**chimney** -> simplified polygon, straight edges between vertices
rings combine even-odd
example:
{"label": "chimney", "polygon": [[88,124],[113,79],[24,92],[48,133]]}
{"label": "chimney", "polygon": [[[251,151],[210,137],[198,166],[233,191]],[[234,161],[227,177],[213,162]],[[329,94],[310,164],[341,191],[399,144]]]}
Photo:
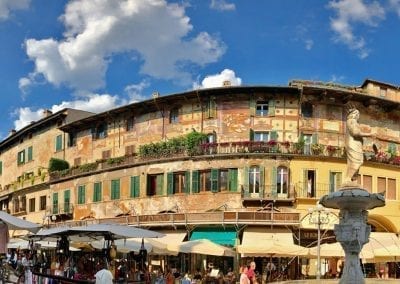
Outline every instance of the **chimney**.
{"label": "chimney", "polygon": [[16,130],[15,129],[11,129],[9,132],[9,136],[11,136],[15,134],[16,132]]}
{"label": "chimney", "polygon": [[50,116],[52,113],[53,112],[48,109],[45,109],[43,112],[43,116],[46,117]]}
{"label": "chimney", "polygon": [[230,80],[227,80],[223,81],[223,86],[226,87],[227,86],[231,86],[231,84]]}

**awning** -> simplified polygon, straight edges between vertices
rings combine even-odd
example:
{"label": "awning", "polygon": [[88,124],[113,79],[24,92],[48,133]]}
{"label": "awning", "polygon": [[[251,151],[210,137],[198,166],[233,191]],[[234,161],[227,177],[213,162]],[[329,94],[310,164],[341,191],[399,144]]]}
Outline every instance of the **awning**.
{"label": "awning", "polygon": [[25,229],[30,231],[31,232],[36,233],[41,227],[41,225],[30,222],[17,217],[11,215],[3,211],[0,211],[0,220],[7,224],[9,230],[21,229]]}
{"label": "awning", "polygon": [[203,239],[207,239],[217,244],[223,245],[234,246],[235,246],[236,242],[236,238],[237,234],[235,229],[233,228],[196,228],[192,233],[190,239],[190,241],[198,240]]}
{"label": "awning", "polygon": [[182,243],[185,238],[187,234],[188,233],[184,230],[168,230],[164,231],[162,230],[157,232],[165,235],[163,236],[158,238],[157,241],[168,245],[170,244],[174,245]]}
{"label": "awning", "polygon": [[225,256],[234,257],[236,254],[234,250],[230,248],[217,244],[207,239],[201,239],[197,240],[183,242],[178,245],[169,245],[168,248],[173,251],[185,253],[201,254],[206,255]]}
{"label": "awning", "polygon": [[308,249],[294,244],[292,233],[286,229],[276,229],[270,230],[266,228],[253,227],[255,228],[246,228],[243,234],[242,244],[238,246],[238,252],[242,254],[242,257],[253,256],[253,257],[260,256],[273,256],[278,257],[301,256],[308,256]]}

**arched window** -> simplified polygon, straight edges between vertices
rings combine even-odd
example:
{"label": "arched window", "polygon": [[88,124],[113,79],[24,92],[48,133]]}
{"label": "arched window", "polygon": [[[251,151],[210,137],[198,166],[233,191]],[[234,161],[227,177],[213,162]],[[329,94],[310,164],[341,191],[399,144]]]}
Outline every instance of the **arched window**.
{"label": "arched window", "polygon": [[288,181],[289,183],[288,175],[288,171],[287,167],[281,166],[277,168],[277,182],[276,180],[277,192],[279,194],[287,194],[288,192]]}
{"label": "arched window", "polygon": [[176,107],[172,109],[171,108],[170,113],[169,122],[172,123],[178,123],[179,121],[179,109],[180,108]]}

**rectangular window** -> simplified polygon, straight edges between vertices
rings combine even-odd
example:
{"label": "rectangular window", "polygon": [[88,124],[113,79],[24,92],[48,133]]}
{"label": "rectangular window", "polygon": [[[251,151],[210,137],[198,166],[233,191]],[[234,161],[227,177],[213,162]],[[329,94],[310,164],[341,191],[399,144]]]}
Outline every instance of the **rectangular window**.
{"label": "rectangular window", "polygon": [[96,128],[92,129],[92,135],[93,139],[99,139],[106,138],[108,133],[107,132],[107,124],[105,123],[98,125]]}
{"label": "rectangular window", "polygon": [[157,174],[155,175],[148,175],[147,184],[147,196],[162,195],[164,194],[163,190],[164,182],[164,174]]}
{"label": "rectangular window", "polygon": [[70,190],[65,190],[64,193],[64,204],[63,209],[64,207],[64,213],[71,213],[70,195]]}
{"label": "rectangular window", "polygon": [[130,146],[126,146],[125,149],[125,154],[126,156],[130,156],[135,154],[135,145],[128,145]]}
{"label": "rectangular window", "polygon": [[204,113],[204,117],[207,118],[215,118],[217,114],[217,110],[216,109],[217,105],[214,97],[210,97],[206,103],[205,104]]}
{"label": "rectangular window", "polygon": [[384,177],[378,177],[377,180],[377,190],[378,192],[382,192],[386,191],[386,178]]}
{"label": "rectangular window", "polygon": [[130,197],[131,197],[135,198],[140,196],[140,176],[133,176],[131,177],[130,192]]}
{"label": "rectangular window", "polygon": [[134,117],[130,117],[127,119],[126,130],[128,131],[132,131],[134,129],[135,121]]}
{"label": "rectangular window", "polygon": [[77,145],[77,134],[74,132],[70,132],[72,133],[68,133],[68,147],[72,147]]}
{"label": "rectangular window", "polygon": [[256,115],[259,116],[268,116],[268,110],[269,108],[268,101],[259,101],[261,102],[257,102],[256,107]]}
{"label": "rectangular window", "polygon": [[219,172],[219,190],[222,191],[227,191],[228,189],[228,177],[229,173],[227,169],[220,169]]}
{"label": "rectangular window", "polygon": [[372,191],[372,176],[367,175],[363,175],[363,185],[364,189],[365,189],[369,192],[371,193]]}
{"label": "rectangular window", "polygon": [[62,150],[63,149],[62,140],[62,135],[57,135],[55,139],[55,151],[57,152]]}
{"label": "rectangular window", "polygon": [[40,208],[38,209],[43,210],[45,210],[47,205],[46,202],[46,200],[47,196],[40,196]]}
{"label": "rectangular window", "polygon": [[111,200],[121,199],[120,198],[120,180],[118,179],[114,180],[111,180]]}
{"label": "rectangular window", "polygon": [[25,211],[26,213],[26,196],[22,196],[21,201],[21,211]]}
{"label": "rectangular window", "polygon": [[396,192],[396,179],[387,178],[387,185],[386,196],[388,200],[395,200],[397,199]]}
{"label": "rectangular window", "polygon": [[29,146],[31,147],[28,147],[27,152],[27,160],[28,162],[33,160],[33,146]]}
{"label": "rectangular window", "polygon": [[53,197],[52,210],[52,214],[58,214],[59,210],[58,212],[58,193],[56,192],[57,193],[53,193]]}
{"label": "rectangular window", "polygon": [[77,203],[80,204],[85,204],[85,185],[79,185],[78,188],[78,198]]}
{"label": "rectangular window", "polygon": [[200,174],[200,191],[211,191],[211,170],[207,170],[205,171],[201,171]]}
{"label": "rectangular window", "polygon": [[269,141],[270,138],[269,133],[270,132],[254,132],[254,141],[261,141],[265,142]]}
{"label": "rectangular window", "polygon": [[17,157],[17,164],[20,165],[25,163],[25,150],[18,152]]}
{"label": "rectangular window", "polygon": [[329,190],[330,192],[331,193],[337,190],[340,186],[342,182],[342,173],[340,172],[330,172]]}
{"label": "rectangular window", "polygon": [[168,181],[168,194],[171,194],[182,193],[186,192],[186,173],[184,172],[178,172],[174,173],[169,173],[167,177]]}
{"label": "rectangular window", "polygon": [[31,198],[30,200],[29,198],[29,212],[35,212],[35,200],[36,202],[35,198]]}
{"label": "rectangular window", "polygon": [[98,202],[102,200],[102,182],[96,182],[94,183],[93,194],[93,202]]}
{"label": "rectangular window", "polygon": [[387,88],[381,87],[380,88],[380,96],[382,97],[386,97],[387,93]]}

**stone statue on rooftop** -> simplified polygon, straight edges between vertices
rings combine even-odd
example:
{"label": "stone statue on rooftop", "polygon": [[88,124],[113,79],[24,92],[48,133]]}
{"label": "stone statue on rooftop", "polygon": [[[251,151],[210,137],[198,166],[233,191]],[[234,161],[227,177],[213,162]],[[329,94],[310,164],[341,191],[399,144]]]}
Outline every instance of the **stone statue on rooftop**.
{"label": "stone statue on rooftop", "polygon": [[349,106],[347,114],[346,126],[347,132],[346,130],[345,146],[347,158],[347,168],[343,186],[352,186],[357,185],[356,181],[358,173],[360,167],[363,163],[364,158],[363,151],[363,137],[371,137],[375,136],[371,133],[367,133],[362,131],[358,121],[360,113],[354,106]]}

